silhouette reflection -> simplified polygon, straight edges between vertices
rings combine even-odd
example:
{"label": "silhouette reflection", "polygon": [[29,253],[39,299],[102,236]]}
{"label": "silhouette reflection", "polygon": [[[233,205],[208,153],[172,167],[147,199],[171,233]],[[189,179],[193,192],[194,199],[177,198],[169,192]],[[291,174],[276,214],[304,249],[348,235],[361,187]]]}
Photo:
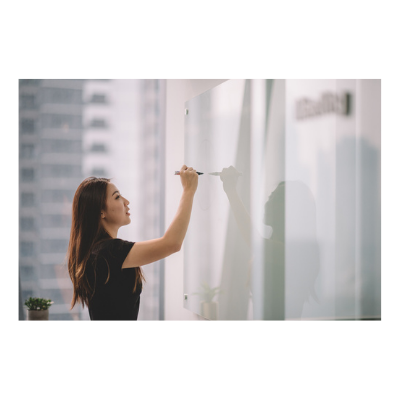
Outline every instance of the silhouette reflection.
{"label": "silhouette reflection", "polygon": [[[297,319],[301,318],[305,302],[311,297],[318,302],[317,296],[314,288],[319,269],[319,250],[316,238],[316,211],[315,202],[310,190],[304,183],[295,181],[282,181],[273,191],[265,205],[263,223],[272,228],[272,235],[268,238],[262,237],[262,256],[262,265],[250,265],[250,268],[262,268],[262,273],[256,276],[263,276],[262,289],[262,319],[269,320]],[[252,249],[252,235],[261,235],[255,228],[256,222],[252,223],[251,218],[237,192],[237,183],[240,173],[235,167],[231,166],[222,170],[220,178],[223,183],[223,188],[228,198],[237,225],[247,245]]]}

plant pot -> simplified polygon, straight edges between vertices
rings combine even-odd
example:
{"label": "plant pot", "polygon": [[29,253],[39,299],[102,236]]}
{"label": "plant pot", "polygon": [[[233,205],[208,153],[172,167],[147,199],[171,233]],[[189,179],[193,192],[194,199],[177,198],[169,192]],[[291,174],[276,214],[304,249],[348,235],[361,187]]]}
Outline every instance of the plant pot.
{"label": "plant pot", "polygon": [[28,310],[28,320],[49,320],[49,309],[45,310]]}
{"label": "plant pot", "polygon": [[205,301],[201,302],[201,315],[205,318],[211,320],[217,320],[218,318],[218,303],[216,302],[203,302]]}

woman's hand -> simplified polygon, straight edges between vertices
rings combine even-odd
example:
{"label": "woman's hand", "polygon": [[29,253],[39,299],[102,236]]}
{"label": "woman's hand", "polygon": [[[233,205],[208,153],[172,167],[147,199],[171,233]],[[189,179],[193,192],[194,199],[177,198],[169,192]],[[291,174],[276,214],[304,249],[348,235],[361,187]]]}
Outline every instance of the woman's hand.
{"label": "woman's hand", "polygon": [[195,193],[197,189],[198,183],[198,175],[196,171],[192,167],[188,167],[184,164],[180,170],[180,177],[182,185],[184,191],[187,191]]}

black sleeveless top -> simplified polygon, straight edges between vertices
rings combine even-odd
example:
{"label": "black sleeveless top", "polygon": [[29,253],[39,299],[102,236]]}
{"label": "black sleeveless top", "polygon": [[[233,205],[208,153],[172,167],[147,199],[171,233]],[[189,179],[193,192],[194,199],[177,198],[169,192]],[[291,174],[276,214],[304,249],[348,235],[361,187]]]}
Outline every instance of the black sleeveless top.
{"label": "black sleeveless top", "polygon": [[91,320],[137,320],[140,303],[140,296],[142,289],[142,284],[138,286],[133,294],[133,289],[136,277],[136,268],[121,268],[126,257],[135,243],[119,239],[108,239],[93,248],[86,270],[87,276],[90,286],[95,288],[93,296],[89,301],[89,314]]}

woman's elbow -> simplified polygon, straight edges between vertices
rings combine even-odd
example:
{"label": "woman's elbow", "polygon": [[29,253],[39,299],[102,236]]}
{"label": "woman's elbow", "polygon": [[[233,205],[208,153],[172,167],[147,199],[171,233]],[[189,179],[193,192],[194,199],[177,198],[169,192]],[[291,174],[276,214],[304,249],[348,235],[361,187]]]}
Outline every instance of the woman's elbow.
{"label": "woman's elbow", "polygon": [[165,237],[163,237],[163,240],[165,248],[167,253],[172,254],[180,251],[182,246],[182,242],[181,244],[180,241],[173,238]]}
{"label": "woman's elbow", "polygon": [[173,253],[179,252],[181,250],[182,244],[180,243],[175,243],[172,248]]}
{"label": "woman's elbow", "polygon": [[166,247],[166,251],[168,254],[172,254],[180,251],[181,250],[181,246],[182,244],[176,241],[166,241],[165,245]]}

